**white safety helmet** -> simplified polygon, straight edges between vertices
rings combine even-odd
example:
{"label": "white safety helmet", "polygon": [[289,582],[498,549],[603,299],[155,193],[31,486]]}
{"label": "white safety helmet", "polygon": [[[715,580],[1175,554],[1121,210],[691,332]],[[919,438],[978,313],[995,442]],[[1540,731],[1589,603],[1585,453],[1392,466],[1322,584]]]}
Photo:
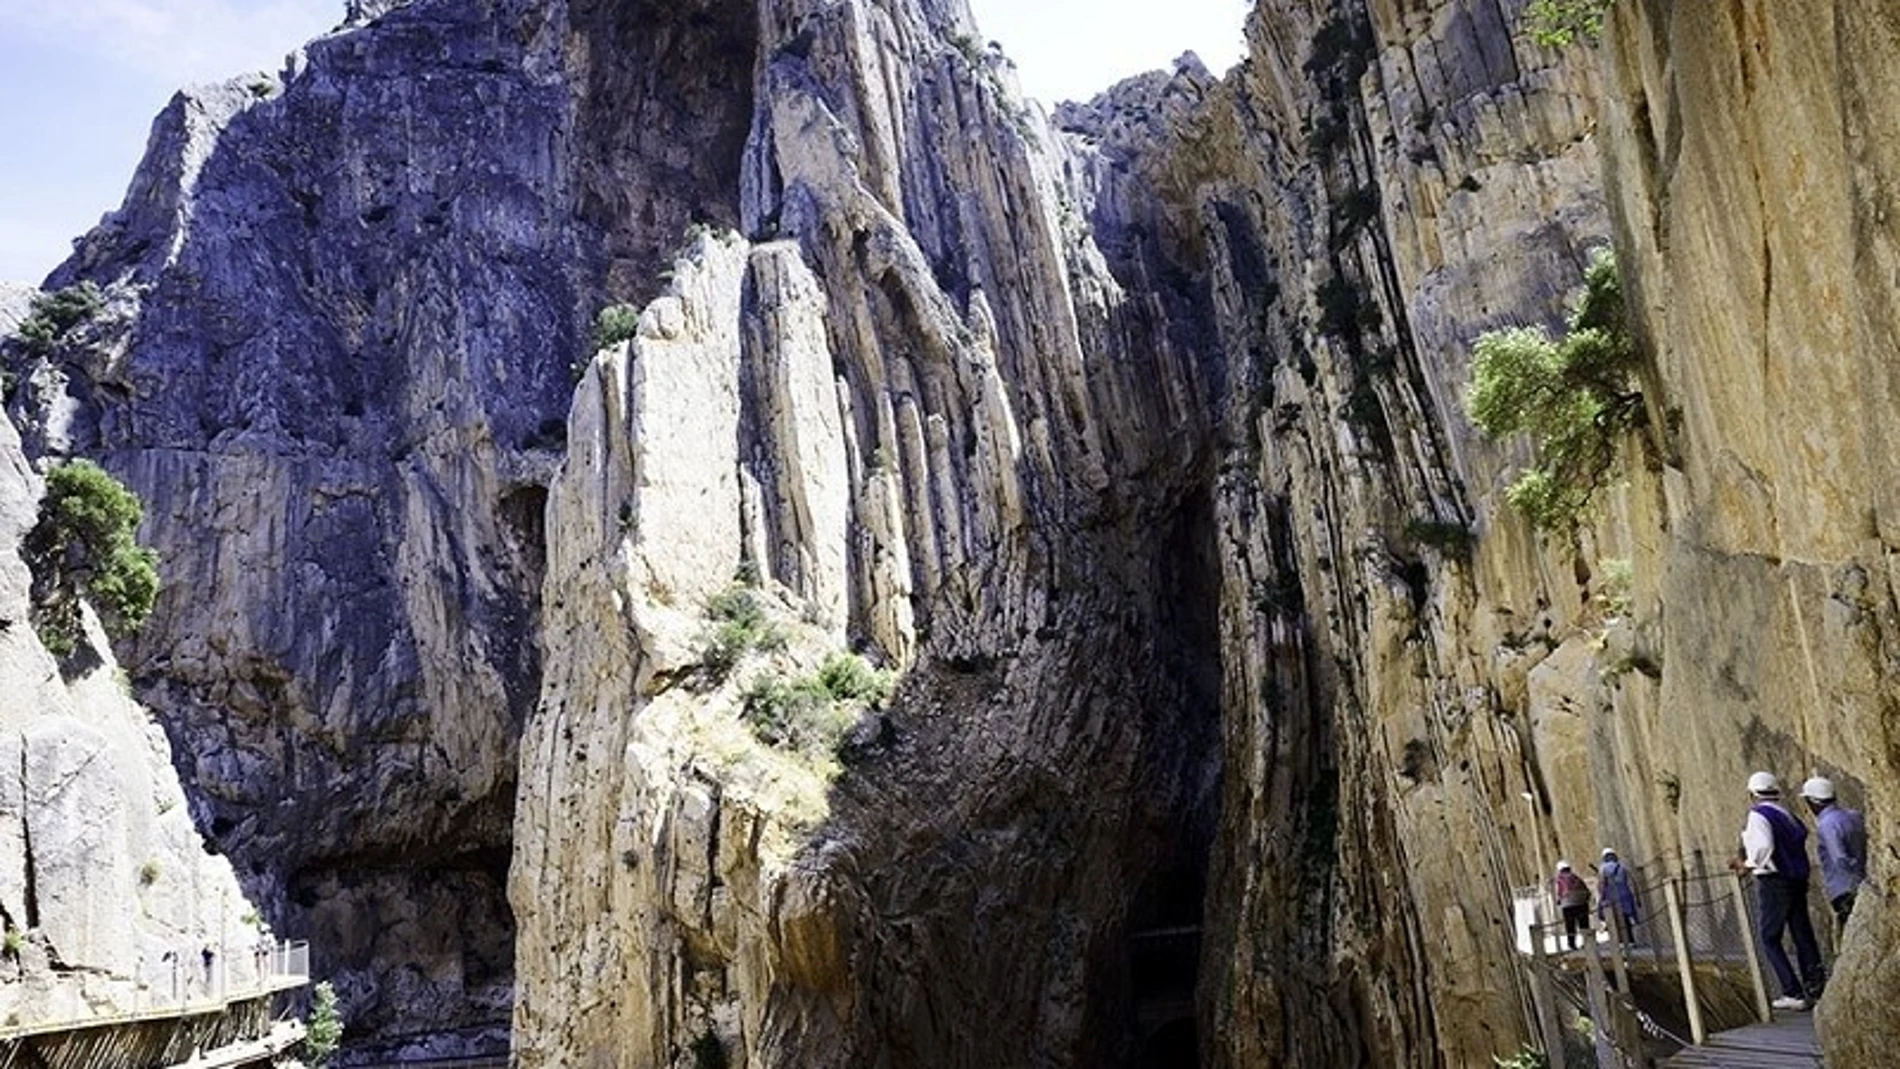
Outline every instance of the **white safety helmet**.
{"label": "white safety helmet", "polygon": [[1572,867],[1570,863],[1566,860],[1560,860],[1557,864],[1556,868],[1557,872],[1561,873],[1566,871],[1570,871]]}
{"label": "white safety helmet", "polygon": [[1829,779],[1817,776],[1810,778],[1803,783],[1801,790],[1801,797],[1814,801],[1832,801],[1836,798],[1834,785]]}
{"label": "white safety helmet", "polygon": [[1765,771],[1757,771],[1750,776],[1747,782],[1747,788],[1751,794],[1762,796],[1778,796],[1781,792],[1781,787],[1777,778],[1773,773]]}
{"label": "white safety helmet", "polygon": [[1606,847],[1601,850],[1601,858],[1606,859],[1617,856],[1617,852],[1614,848]]}

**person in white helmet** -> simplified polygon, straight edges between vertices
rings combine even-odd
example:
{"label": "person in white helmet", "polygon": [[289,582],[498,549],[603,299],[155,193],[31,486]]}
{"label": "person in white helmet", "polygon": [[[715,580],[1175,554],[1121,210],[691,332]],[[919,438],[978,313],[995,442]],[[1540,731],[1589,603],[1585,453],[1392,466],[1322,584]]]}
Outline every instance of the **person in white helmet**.
{"label": "person in white helmet", "polygon": [[1858,888],[1866,876],[1867,845],[1864,819],[1861,813],[1838,804],[1833,783],[1825,777],[1809,778],[1802,786],[1801,795],[1816,818],[1816,846],[1821,865],[1824,890],[1840,929],[1844,929],[1855,902]]}
{"label": "person in white helmet", "polygon": [[1638,903],[1629,868],[1620,858],[1614,849],[1606,847],[1602,851],[1599,872],[1599,918],[1607,917],[1619,943],[1629,945],[1634,939],[1634,931],[1638,921]]}
{"label": "person in white helmet", "polygon": [[[1731,861],[1731,868],[1754,875],[1759,895],[1758,932],[1763,952],[1785,993],[1772,1002],[1776,1009],[1806,1010],[1821,994],[1824,983],[1820,955],[1806,905],[1810,870],[1806,849],[1807,827],[1781,804],[1780,782],[1771,772],[1759,771],[1750,776],[1747,785],[1752,802],[1742,836],[1742,856]],[[1792,938],[1800,971],[1798,977],[1781,944],[1784,931]]]}

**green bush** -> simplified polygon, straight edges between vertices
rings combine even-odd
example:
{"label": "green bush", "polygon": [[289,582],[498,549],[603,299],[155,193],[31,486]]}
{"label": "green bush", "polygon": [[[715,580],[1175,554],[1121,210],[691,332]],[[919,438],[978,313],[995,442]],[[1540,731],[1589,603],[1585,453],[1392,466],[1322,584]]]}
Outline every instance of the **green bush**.
{"label": "green bush", "polygon": [[17,960],[24,948],[25,938],[23,931],[9,924],[5,929],[4,937],[0,939],[0,951],[7,957]]}
{"label": "green bush", "polygon": [[78,458],[49,470],[36,525],[27,535],[23,549],[33,577],[33,622],[46,647],[60,657],[72,653],[80,637],[80,599],[91,601],[110,635],[121,636],[139,628],[151,613],[159,588],[156,552],[136,544],[135,533],[144,511],[137,495],[93,462]]}
{"label": "green bush", "polygon": [[1524,9],[1524,17],[1532,37],[1540,44],[1549,47],[1564,47],[1581,38],[1593,43],[1601,39],[1604,17],[1615,0],[1532,0]]}
{"label": "green bush", "polygon": [[344,1032],[344,1026],[338,1006],[335,990],[329,981],[321,981],[314,986],[311,1012],[307,1021],[303,1049],[304,1062],[312,1069],[325,1069],[339,1045]]}
{"label": "green bush", "polygon": [[592,342],[596,351],[610,347],[637,336],[641,312],[636,306],[624,303],[616,303],[604,307],[596,316],[592,334]]}
{"label": "green bush", "polygon": [[52,351],[71,329],[89,319],[104,307],[104,295],[94,282],[87,280],[50,293],[37,294],[31,301],[28,316],[19,324],[18,333],[27,350],[34,355],[44,355]]}
{"label": "green bush", "polygon": [[141,864],[138,873],[139,883],[143,886],[150,886],[156,883],[162,874],[161,864],[155,859],[148,859]]}
{"label": "green bush", "polygon": [[826,658],[819,670],[816,680],[833,699],[844,702],[857,701],[869,704],[880,704],[890,696],[894,683],[891,674],[874,668],[860,656],[847,653],[834,653]]}
{"label": "green bush", "polygon": [[1565,336],[1554,340],[1542,327],[1512,327],[1485,333],[1474,342],[1472,378],[1466,397],[1467,411],[1478,428],[1493,440],[1524,432],[1533,440],[1538,460],[1507,489],[1506,498],[1542,530],[1573,530],[1587,513],[1593,496],[1614,465],[1621,436],[1642,423],[1642,395],[1630,386],[1638,355],[1626,325],[1623,301],[1614,259],[1606,249],[1586,269],[1584,291],[1572,311]]}
{"label": "green bush", "polygon": [[741,695],[741,718],[760,741],[772,746],[801,750],[828,747],[849,726],[850,716],[840,712],[839,705],[825,685],[814,676],[794,680],[768,675],[754,680]]}
{"label": "green bush", "polygon": [[1492,1058],[1497,1069],[1546,1069],[1548,1063],[1542,1053],[1530,1047],[1525,1046],[1508,1058]]}
{"label": "green bush", "polygon": [[697,654],[701,666],[716,679],[724,679],[745,655],[755,650],[773,650],[784,648],[784,634],[768,619],[756,591],[743,585],[735,585],[709,599],[704,609],[711,626],[702,633]]}

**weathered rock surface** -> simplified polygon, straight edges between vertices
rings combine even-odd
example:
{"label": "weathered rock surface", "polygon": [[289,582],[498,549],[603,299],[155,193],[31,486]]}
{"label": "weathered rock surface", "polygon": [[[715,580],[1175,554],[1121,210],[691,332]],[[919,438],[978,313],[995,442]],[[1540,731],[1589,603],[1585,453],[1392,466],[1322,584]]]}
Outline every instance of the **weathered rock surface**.
{"label": "weathered rock surface", "polygon": [[[1786,12],[1762,0],[1619,3],[1602,53],[1529,44],[1517,0],[1261,0],[1248,23],[1249,61],[1218,82],[1192,57],[1044,120],[955,0],[759,0],[757,4],[353,3],[347,29],[310,46],[272,86],[204,90],[169,109],[126,204],[55,278],[111,283],[108,313],[30,375],[15,403],[33,450],[97,454],[146,493],[171,592],[127,662],[176,738],[200,818],[342,983],[357,1027],[376,1035],[498,1028],[512,985],[514,1045],[523,1065],[691,1065],[716,1043],[743,1066],[1054,1065],[1485,1065],[1527,1037],[1508,898],[1560,856],[1680,857],[1727,848],[1746,771],[1829,772],[1888,829],[1891,590],[1886,439],[1893,319],[1891,16],[1870,0]],[[1650,357],[1642,380],[1652,428],[1578,545],[1535,538],[1496,493],[1522,454],[1476,439],[1460,412],[1469,338],[1505,322],[1555,322],[1591,250],[1614,239]],[[844,726],[840,747],[766,747],[745,726],[764,684],[805,676],[846,647],[907,673],[892,707]],[[1834,1061],[1880,1065],[1895,938],[1881,860],[1822,1021]],[[711,672],[709,602],[744,578],[787,642]],[[91,765],[41,736],[32,777],[0,787],[0,828]],[[584,324],[609,297],[644,306],[637,338],[587,360]],[[75,844],[138,826],[136,802],[98,807]],[[55,871],[117,875],[113,855],[74,848]],[[104,916],[65,935],[76,953],[112,953]]]}
{"label": "weathered rock surface", "polygon": [[[109,657],[68,683],[27,622],[29,575],[16,547],[35,521],[40,482],[27,463],[12,425],[0,419],[0,621],[0,769],[0,920],[8,947],[0,959],[0,1018],[9,1026],[127,1012],[208,994],[214,983],[235,991],[258,981],[253,949],[268,936],[226,858],[209,853],[192,824],[163,731],[125,692],[123,676]],[[200,961],[203,949],[213,949],[215,979],[206,981]]]}

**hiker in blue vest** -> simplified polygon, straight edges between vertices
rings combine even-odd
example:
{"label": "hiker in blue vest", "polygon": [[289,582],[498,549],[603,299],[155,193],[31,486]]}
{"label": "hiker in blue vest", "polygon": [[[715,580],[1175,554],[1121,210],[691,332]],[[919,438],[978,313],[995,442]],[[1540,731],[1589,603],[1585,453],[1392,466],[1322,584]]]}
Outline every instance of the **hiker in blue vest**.
{"label": "hiker in blue vest", "polygon": [[1638,921],[1637,901],[1630,872],[1613,848],[1603,848],[1599,873],[1599,918],[1608,917],[1618,942],[1626,946],[1634,941],[1633,931]]}
{"label": "hiker in blue vest", "polygon": [[[1806,851],[1807,828],[1780,803],[1781,787],[1773,773],[1758,771],[1750,776],[1747,784],[1752,803],[1742,835],[1742,856],[1731,860],[1730,868],[1755,875],[1759,898],[1758,931],[1763,951],[1785,994],[1772,1002],[1776,1009],[1805,1010],[1821,995],[1824,981],[1819,952],[1808,911],[1807,898],[1810,869]],[[1784,931],[1792,937],[1800,970],[1798,977],[1781,944]]]}
{"label": "hiker in blue vest", "polygon": [[1817,852],[1821,863],[1823,887],[1840,929],[1844,928],[1854,904],[1858,888],[1865,879],[1867,852],[1865,824],[1861,813],[1836,804],[1834,784],[1825,777],[1813,777],[1804,782],[1801,794],[1816,817],[1817,835]]}

